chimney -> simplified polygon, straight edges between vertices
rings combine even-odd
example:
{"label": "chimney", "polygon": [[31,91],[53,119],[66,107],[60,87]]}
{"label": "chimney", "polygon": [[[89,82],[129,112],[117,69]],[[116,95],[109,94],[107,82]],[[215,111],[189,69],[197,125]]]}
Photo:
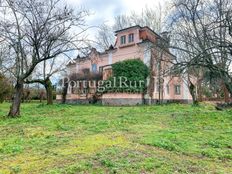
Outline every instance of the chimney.
{"label": "chimney", "polygon": [[166,43],[164,44],[168,47],[169,47],[170,41],[170,39],[169,32],[165,31],[166,32],[163,32],[160,34],[162,38],[163,39],[164,39]]}

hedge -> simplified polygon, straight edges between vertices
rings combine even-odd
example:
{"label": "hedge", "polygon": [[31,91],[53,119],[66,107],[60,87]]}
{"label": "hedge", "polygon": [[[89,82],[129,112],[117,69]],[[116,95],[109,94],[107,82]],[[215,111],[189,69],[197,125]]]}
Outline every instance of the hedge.
{"label": "hedge", "polygon": [[[146,90],[147,78],[149,74],[149,68],[139,59],[131,59],[119,62],[118,62],[112,65],[112,68],[113,76],[104,82],[105,89],[104,92],[106,93],[113,92],[142,93]],[[123,83],[127,85],[120,86],[120,82],[124,81],[126,77],[127,81],[127,82]],[[114,84],[116,81],[116,85],[110,87],[109,83]],[[143,83],[140,82],[145,82]]]}

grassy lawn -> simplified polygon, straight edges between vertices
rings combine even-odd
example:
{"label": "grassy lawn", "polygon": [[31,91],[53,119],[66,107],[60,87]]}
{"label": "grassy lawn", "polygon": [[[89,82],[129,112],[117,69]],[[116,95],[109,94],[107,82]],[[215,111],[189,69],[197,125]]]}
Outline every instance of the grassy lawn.
{"label": "grassy lawn", "polygon": [[6,119],[5,116],[9,108],[9,104],[0,104],[0,174],[22,173],[29,174],[37,173],[40,174],[47,174],[106,173],[161,173],[165,174],[170,173],[232,173],[232,110],[222,111],[216,111],[213,106],[205,105],[194,107],[187,105],[145,106],[131,107],[78,106],[62,105],[47,106],[42,104],[23,104],[22,109],[22,117],[17,119]]}

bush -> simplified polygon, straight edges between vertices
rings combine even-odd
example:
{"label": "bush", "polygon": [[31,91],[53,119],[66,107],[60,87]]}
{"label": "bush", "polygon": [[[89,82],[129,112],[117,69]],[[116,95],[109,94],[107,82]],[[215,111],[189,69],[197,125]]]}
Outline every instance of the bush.
{"label": "bush", "polygon": [[0,103],[5,102],[3,101],[7,99],[7,97],[10,97],[12,89],[11,90],[11,86],[9,82],[6,78],[7,77],[4,77],[1,73],[0,76]]}
{"label": "bush", "polygon": [[[112,65],[112,69],[113,75],[109,80],[105,81],[105,84],[104,84],[106,88],[105,92],[126,92],[141,93],[145,91],[147,82],[146,81],[149,74],[149,68],[139,59],[133,59],[131,60],[127,60],[119,62],[116,63]],[[120,77],[122,80],[122,77],[127,79],[126,83],[127,84],[123,86],[121,85],[120,87]],[[116,81],[116,85],[111,85],[111,86],[108,84],[114,84]],[[140,86],[140,81],[144,82]]]}

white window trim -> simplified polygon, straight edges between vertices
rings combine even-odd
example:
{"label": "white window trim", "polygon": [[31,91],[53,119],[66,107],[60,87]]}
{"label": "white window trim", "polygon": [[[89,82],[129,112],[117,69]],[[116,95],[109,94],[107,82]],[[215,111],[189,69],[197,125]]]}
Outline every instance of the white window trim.
{"label": "white window trim", "polygon": [[[126,35],[124,35],[120,37],[120,44],[122,45],[126,44]],[[123,38],[125,39],[122,39]],[[125,42],[122,42],[123,41]]]}
{"label": "white window trim", "polygon": [[[128,36],[128,41],[129,43],[133,43],[134,41],[134,33],[130,33]],[[131,36],[133,37],[130,37]]]}

